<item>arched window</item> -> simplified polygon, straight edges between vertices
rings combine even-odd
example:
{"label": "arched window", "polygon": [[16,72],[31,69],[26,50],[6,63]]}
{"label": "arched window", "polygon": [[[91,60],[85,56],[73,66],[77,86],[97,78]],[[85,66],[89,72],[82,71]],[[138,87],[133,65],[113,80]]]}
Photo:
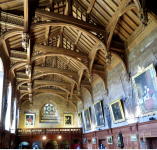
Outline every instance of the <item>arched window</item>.
{"label": "arched window", "polygon": [[40,112],[41,116],[40,117],[40,122],[45,123],[49,123],[47,122],[52,123],[56,123],[60,122],[60,115],[58,113],[57,107],[55,107],[55,105],[53,103],[49,102],[45,104],[44,104],[41,109]]}
{"label": "arched window", "polygon": [[11,84],[10,82],[7,92],[7,101],[6,110],[5,123],[5,130],[8,130],[9,132],[10,122],[11,108],[11,99],[12,89]]}
{"label": "arched window", "polygon": [[1,115],[2,107],[2,102],[3,88],[3,82],[4,76],[3,63],[1,59],[0,60],[0,123],[1,121],[1,117],[2,113]]}
{"label": "arched window", "polygon": [[44,110],[45,114],[50,114],[50,115],[54,113],[54,107],[51,103],[47,103],[46,105],[45,103]]}
{"label": "arched window", "polygon": [[16,110],[17,100],[15,100],[13,105],[13,109],[12,122],[11,133],[15,133],[16,125]]}

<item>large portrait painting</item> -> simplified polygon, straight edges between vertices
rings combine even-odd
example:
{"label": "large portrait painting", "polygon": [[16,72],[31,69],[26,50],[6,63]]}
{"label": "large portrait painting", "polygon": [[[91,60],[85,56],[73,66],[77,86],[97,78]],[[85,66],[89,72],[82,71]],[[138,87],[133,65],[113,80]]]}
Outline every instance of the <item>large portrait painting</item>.
{"label": "large portrait painting", "polygon": [[99,102],[94,103],[94,107],[95,115],[96,119],[97,127],[101,127],[104,126],[104,120],[102,110],[101,101],[97,101]]}
{"label": "large portrait painting", "polygon": [[109,107],[112,118],[114,123],[117,123],[125,121],[125,118],[122,106],[120,99],[120,98],[116,100],[110,103],[109,102]]}
{"label": "large portrait painting", "polygon": [[84,118],[85,130],[88,131],[86,130],[91,130],[91,120],[90,115],[89,108],[85,109],[84,108],[83,114]]}
{"label": "large portrait painting", "polygon": [[34,126],[35,120],[35,114],[25,114],[25,118],[24,123],[25,126]]}
{"label": "large portrait painting", "polygon": [[136,93],[136,96],[138,100],[140,108],[141,114],[142,117],[155,114],[156,112],[157,114],[157,87],[156,74],[155,69],[153,63],[146,68],[142,68],[138,67],[138,73],[134,76],[132,78],[134,85]]}
{"label": "large portrait painting", "polygon": [[69,126],[73,125],[73,114],[64,114],[64,126]]}
{"label": "large portrait painting", "polygon": [[80,127],[82,124],[82,116],[81,112],[79,113],[78,114],[78,123]]}

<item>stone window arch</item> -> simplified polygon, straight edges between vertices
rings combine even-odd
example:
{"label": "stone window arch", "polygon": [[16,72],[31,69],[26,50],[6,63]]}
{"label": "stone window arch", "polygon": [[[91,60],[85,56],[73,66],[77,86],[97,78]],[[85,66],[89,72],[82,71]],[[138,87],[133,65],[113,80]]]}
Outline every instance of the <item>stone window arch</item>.
{"label": "stone window arch", "polygon": [[49,102],[45,103],[41,108],[40,113],[40,122],[43,123],[59,123],[60,121],[60,116],[58,112],[58,110],[56,106],[56,105],[51,102]]}

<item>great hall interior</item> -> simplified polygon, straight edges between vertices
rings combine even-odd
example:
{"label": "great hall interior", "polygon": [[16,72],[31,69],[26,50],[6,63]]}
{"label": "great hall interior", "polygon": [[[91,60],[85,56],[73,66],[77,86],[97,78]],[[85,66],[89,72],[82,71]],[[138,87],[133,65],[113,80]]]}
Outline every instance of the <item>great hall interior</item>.
{"label": "great hall interior", "polygon": [[157,0],[0,0],[0,149],[7,149],[92,149],[157,149],[157,80],[156,76],[157,64]]}

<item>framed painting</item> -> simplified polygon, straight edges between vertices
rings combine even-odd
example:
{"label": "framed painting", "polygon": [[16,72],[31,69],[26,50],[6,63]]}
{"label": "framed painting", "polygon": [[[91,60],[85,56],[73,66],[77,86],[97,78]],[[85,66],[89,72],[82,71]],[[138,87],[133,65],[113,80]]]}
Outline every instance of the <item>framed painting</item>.
{"label": "framed painting", "polygon": [[112,136],[107,136],[107,144],[113,144],[113,141]]}
{"label": "framed painting", "polygon": [[104,119],[102,110],[101,101],[97,101],[99,102],[96,102],[93,104],[94,108],[95,115],[97,127],[101,127],[104,126]]}
{"label": "framed painting", "polygon": [[96,138],[92,138],[92,143],[95,144],[96,144]]}
{"label": "framed painting", "polygon": [[25,117],[24,120],[25,118],[24,122],[24,126],[34,126],[35,124],[35,114],[25,114]]}
{"label": "framed painting", "polygon": [[83,144],[86,144],[86,138],[83,138]]}
{"label": "framed painting", "polygon": [[91,130],[91,119],[90,115],[89,108],[87,108],[83,110],[84,121],[85,127],[86,132],[87,130]]}
{"label": "framed painting", "polygon": [[82,116],[81,112],[79,113],[78,114],[78,123],[80,127],[82,124]]}
{"label": "framed painting", "polygon": [[72,126],[73,124],[73,114],[64,114],[64,126]]}
{"label": "framed painting", "polygon": [[153,64],[152,64],[145,68],[143,66],[142,68],[138,67],[138,71],[136,75],[132,77],[133,83],[134,83],[134,87],[136,92],[136,97],[137,97],[140,108],[141,115],[142,117],[152,115],[157,113],[157,89],[156,72]]}
{"label": "framed painting", "polygon": [[120,98],[116,100],[110,103],[109,102],[109,107],[112,118],[114,123],[117,123],[125,121],[125,118],[122,106],[120,99]]}
{"label": "framed painting", "polygon": [[131,137],[131,141],[134,141],[132,142],[137,141],[137,135],[135,134],[131,134],[130,137]]}

